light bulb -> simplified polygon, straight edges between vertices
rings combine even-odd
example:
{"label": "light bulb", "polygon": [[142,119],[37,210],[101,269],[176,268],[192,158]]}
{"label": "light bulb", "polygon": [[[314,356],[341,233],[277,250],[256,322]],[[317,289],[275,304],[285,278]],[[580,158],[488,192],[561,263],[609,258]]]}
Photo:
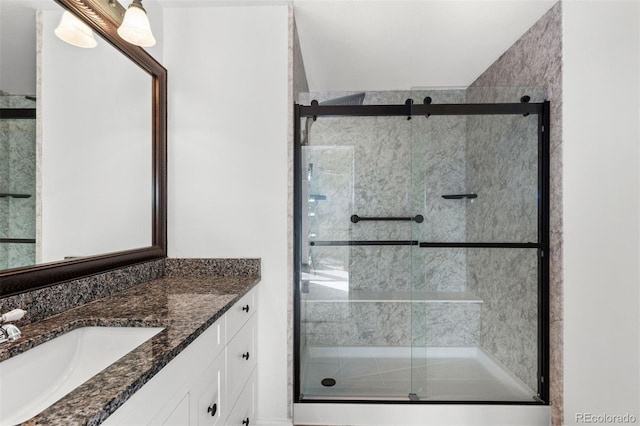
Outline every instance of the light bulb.
{"label": "light bulb", "polygon": [[92,48],[97,46],[97,42],[94,37],[93,32],[90,27],[80,20],[74,15],[68,11],[64,11],[60,22],[58,26],[54,31],[57,37],[66,42],[72,45],[83,48]]}
{"label": "light bulb", "polygon": [[150,24],[146,12],[142,6],[140,0],[134,0],[129,6],[126,12],[122,23],[116,32],[127,42],[143,47],[150,47],[155,45],[156,41],[151,31]]}

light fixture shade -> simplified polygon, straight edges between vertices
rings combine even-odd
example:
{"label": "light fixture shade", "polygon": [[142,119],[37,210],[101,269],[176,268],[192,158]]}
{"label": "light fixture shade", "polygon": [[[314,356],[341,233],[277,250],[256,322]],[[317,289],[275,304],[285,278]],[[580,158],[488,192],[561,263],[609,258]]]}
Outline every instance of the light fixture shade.
{"label": "light fixture shade", "polygon": [[155,45],[156,41],[151,31],[150,24],[146,13],[139,2],[133,1],[126,12],[123,21],[117,31],[120,36],[127,42],[143,47],[150,47]]}
{"label": "light fixture shade", "polygon": [[64,11],[60,22],[58,26],[54,31],[57,37],[66,42],[72,45],[83,48],[92,48],[97,46],[97,42],[91,29],[91,28],[81,21],[74,15],[67,11]]}

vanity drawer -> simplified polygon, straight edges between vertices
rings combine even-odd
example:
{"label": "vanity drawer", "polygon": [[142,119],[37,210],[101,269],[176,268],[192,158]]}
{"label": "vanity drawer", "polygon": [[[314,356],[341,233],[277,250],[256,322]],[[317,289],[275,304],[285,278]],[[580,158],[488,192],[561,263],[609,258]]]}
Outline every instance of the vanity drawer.
{"label": "vanity drawer", "polygon": [[255,416],[256,386],[255,373],[253,373],[242,390],[236,403],[229,415],[226,425],[231,426],[250,426],[255,425]]}
{"label": "vanity drawer", "polygon": [[257,289],[254,288],[246,294],[228,310],[225,316],[227,319],[227,339],[231,340],[240,329],[249,319],[255,313],[257,305]]}
{"label": "vanity drawer", "polygon": [[257,316],[253,315],[231,341],[227,347],[227,388],[229,401],[234,401],[238,396],[248,378],[255,368],[257,356],[256,349],[256,332]]}

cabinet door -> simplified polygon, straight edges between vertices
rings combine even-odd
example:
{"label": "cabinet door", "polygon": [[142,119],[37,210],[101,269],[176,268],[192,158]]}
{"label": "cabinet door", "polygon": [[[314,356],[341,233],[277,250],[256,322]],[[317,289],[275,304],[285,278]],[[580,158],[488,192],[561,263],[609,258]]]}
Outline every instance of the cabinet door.
{"label": "cabinet door", "polygon": [[194,424],[200,426],[207,426],[222,425],[230,409],[227,405],[226,392],[225,388],[226,380],[226,370],[225,354],[223,351],[196,382],[190,391],[192,419]]}
{"label": "cabinet door", "polygon": [[235,401],[249,376],[255,368],[257,355],[256,350],[256,320],[257,316],[253,315],[245,325],[240,330],[227,346],[227,385],[228,397],[230,401]]}
{"label": "cabinet door", "polygon": [[229,426],[250,426],[255,425],[255,373],[253,373],[242,390],[234,407],[230,413],[226,424]]}
{"label": "cabinet door", "polygon": [[187,394],[174,406],[168,406],[162,410],[151,420],[150,425],[175,426],[185,426],[190,425],[190,416],[189,395]]}

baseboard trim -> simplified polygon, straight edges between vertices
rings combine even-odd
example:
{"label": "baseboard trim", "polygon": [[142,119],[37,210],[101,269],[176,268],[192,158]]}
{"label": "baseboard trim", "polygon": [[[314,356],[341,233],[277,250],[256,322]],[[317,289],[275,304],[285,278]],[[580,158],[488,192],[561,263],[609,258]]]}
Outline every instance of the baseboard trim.
{"label": "baseboard trim", "polygon": [[524,426],[551,426],[550,411],[549,406],[515,405],[473,405],[451,404],[353,404],[295,403],[294,408],[294,423],[300,425],[325,425],[410,426],[511,426],[515,425]]}

